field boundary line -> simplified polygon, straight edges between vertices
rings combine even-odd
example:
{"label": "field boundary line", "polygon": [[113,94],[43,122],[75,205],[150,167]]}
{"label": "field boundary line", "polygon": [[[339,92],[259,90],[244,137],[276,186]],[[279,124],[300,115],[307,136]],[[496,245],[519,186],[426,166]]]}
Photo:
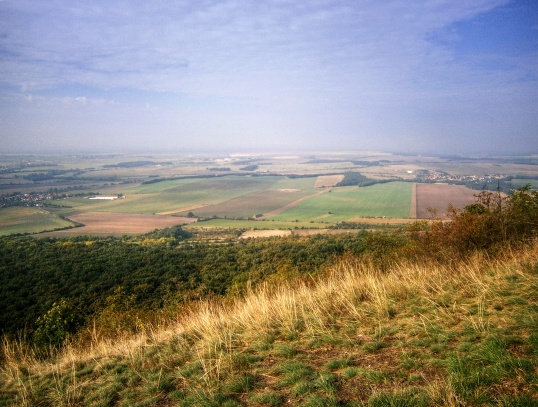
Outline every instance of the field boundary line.
{"label": "field boundary line", "polygon": [[409,217],[413,219],[417,219],[417,183],[413,183],[412,188],[412,194],[411,199],[410,212]]}

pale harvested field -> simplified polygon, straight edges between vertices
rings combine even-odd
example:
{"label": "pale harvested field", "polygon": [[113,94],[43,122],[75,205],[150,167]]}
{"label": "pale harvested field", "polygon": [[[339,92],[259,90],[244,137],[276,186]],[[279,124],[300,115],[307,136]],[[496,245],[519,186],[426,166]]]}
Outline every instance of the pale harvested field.
{"label": "pale harvested field", "polygon": [[240,237],[241,239],[250,238],[272,237],[276,237],[293,235],[308,236],[322,234],[343,234],[358,233],[358,230],[354,229],[299,229],[297,230],[253,230],[245,231]]}
{"label": "pale harvested field", "polygon": [[420,219],[427,219],[433,217],[427,208],[433,208],[437,210],[437,216],[441,218],[446,217],[446,211],[450,203],[458,209],[476,202],[475,196],[480,191],[473,190],[461,185],[435,184],[424,184],[420,183],[416,185],[416,217]]}
{"label": "pale harvested field", "polygon": [[286,236],[291,235],[291,230],[249,230],[241,234],[240,239],[251,238],[271,237],[282,236]]}
{"label": "pale harvested field", "polygon": [[340,175],[330,175],[318,176],[315,182],[315,188],[329,187],[333,187],[344,179],[344,175],[342,174],[338,174]]}
{"label": "pale harvested field", "polygon": [[69,219],[85,225],[85,226],[71,229],[41,234],[40,236],[64,237],[84,235],[107,236],[136,235],[146,233],[155,229],[159,229],[193,222],[197,219],[154,215],[133,214],[102,212],[82,212],[69,215]]}
{"label": "pale harvested field", "polygon": [[356,218],[352,218],[348,220],[349,222],[369,224],[376,225],[391,224],[389,225],[406,224],[410,224],[416,222],[416,219],[406,218],[377,218],[360,217]]}

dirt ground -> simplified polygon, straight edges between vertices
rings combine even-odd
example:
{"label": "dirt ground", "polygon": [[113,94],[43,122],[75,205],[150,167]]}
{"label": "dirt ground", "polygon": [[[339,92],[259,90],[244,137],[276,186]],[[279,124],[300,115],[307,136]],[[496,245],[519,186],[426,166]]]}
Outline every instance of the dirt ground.
{"label": "dirt ground", "polygon": [[436,209],[438,218],[445,218],[447,208],[451,203],[454,207],[461,208],[476,202],[475,196],[479,191],[473,190],[461,185],[435,184],[428,184],[418,183],[416,186],[416,194],[415,198],[416,206],[416,217],[420,219],[428,219],[433,217],[428,208]]}
{"label": "dirt ground", "polygon": [[157,229],[194,222],[197,219],[178,217],[153,215],[133,214],[102,212],[82,212],[73,214],[68,216],[69,219],[85,225],[81,227],[42,234],[39,236],[67,237],[87,234],[97,236],[111,236],[134,235],[142,234]]}

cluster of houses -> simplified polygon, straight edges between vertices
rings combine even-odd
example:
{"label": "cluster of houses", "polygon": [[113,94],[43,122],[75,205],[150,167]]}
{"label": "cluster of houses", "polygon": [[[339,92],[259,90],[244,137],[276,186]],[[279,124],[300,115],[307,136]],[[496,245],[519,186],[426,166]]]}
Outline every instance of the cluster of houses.
{"label": "cluster of houses", "polygon": [[39,207],[44,205],[43,202],[53,200],[66,199],[70,198],[74,196],[73,194],[57,193],[19,193],[21,194],[1,195],[0,198],[0,207],[15,206],[34,206]]}
{"label": "cluster of houses", "polygon": [[494,180],[499,180],[506,179],[508,176],[504,174],[496,174],[474,175],[455,175],[449,174],[445,172],[439,171],[422,170],[418,170],[416,173],[416,178],[427,181],[442,182],[455,182],[459,183],[464,182],[488,182]]}

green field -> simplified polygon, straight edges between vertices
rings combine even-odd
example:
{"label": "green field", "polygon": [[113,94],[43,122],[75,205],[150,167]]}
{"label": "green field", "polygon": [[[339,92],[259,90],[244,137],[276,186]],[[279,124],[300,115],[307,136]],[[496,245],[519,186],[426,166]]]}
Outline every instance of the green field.
{"label": "green field", "polygon": [[[319,189],[314,188],[315,178],[301,178],[289,179],[285,177],[262,177],[265,178],[270,178],[275,181],[271,183],[265,182],[261,188],[253,192],[248,193],[214,204],[193,210],[194,214],[201,217],[240,218],[251,218],[258,214],[265,214],[280,208],[306,196],[319,192]],[[187,211],[179,214],[186,215]]]}
{"label": "green field", "polygon": [[[395,182],[359,188],[351,187],[324,189],[314,188],[315,178],[289,178],[282,176],[232,176],[227,177],[197,178],[165,181],[152,184],[139,185],[116,192],[125,194],[126,198],[112,201],[93,200],[83,197],[54,201],[54,204],[65,206],[61,208],[50,208],[50,212],[37,208],[17,207],[2,209],[0,213],[0,235],[20,233],[34,233],[68,227],[72,224],[56,216],[74,211],[143,214],[161,214],[185,216],[190,212],[201,218],[222,218],[195,224],[187,227],[268,229],[323,228],[338,222],[360,217],[408,218],[409,214],[412,183]],[[267,214],[301,199],[305,199],[294,206],[265,220],[247,221],[259,214]]]}
{"label": "green field", "polygon": [[410,212],[412,184],[403,182],[392,182],[359,188],[355,187],[334,188],[328,192],[306,199],[297,205],[285,211],[270,217],[270,219],[279,220],[321,221],[333,223],[359,217],[383,217],[408,218]]}
{"label": "green field", "polygon": [[195,206],[217,204],[250,193],[268,188],[276,182],[279,177],[265,177],[229,176],[231,177],[184,179],[165,181],[128,188],[122,185],[122,189],[116,192],[125,194],[126,198],[112,201],[102,201],[83,199],[74,199],[66,201],[66,205],[71,205],[78,210],[87,211],[101,211],[123,213],[132,213],[149,214],[178,211]]}
{"label": "green field", "polygon": [[[377,224],[384,218],[409,218],[413,184],[404,181],[414,181],[417,170],[443,171],[451,175],[476,176],[499,173],[505,181],[512,177],[511,186],[516,189],[530,183],[533,188],[538,188],[536,157],[508,157],[500,159],[449,159],[441,157],[407,156],[366,152],[335,152],[300,155],[252,154],[100,154],[78,156],[0,155],[0,167],[4,168],[0,177],[0,201],[12,204],[10,195],[56,192],[73,196],[68,199],[50,199],[39,201],[48,206],[45,212],[34,211],[32,216],[0,216],[0,234],[23,233],[66,227],[68,223],[60,219],[59,215],[69,216],[79,212],[104,212],[130,214],[174,216],[193,216],[199,218],[237,220],[259,217],[273,221],[273,229],[290,228],[290,222],[311,227],[311,222],[324,226],[351,220],[362,223]],[[348,172],[357,172],[372,179],[387,183],[364,187],[337,187],[315,188],[317,175],[342,175]],[[95,193],[106,195],[124,194],[125,198],[114,200],[90,200],[87,195]],[[45,174],[59,173],[52,178],[39,181],[28,179],[27,174]],[[254,171],[244,171],[244,167],[251,164],[258,166]],[[286,223],[281,226],[275,224],[282,221]],[[441,183],[445,179],[437,174]],[[367,221],[358,218],[372,218]]]}
{"label": "green field", "polygon": [[531,185],[531,187],[535,189],[538,188],[538,179],[525,179],[519,178],[517,179],[513,179],[511,182],[513,190],[514,189],[524,187],[527,185]]}
{"label": "green field", "polygon": [[37,233],[45,231],[69,227],[74,225],[72,223],[58,217],[42,209],[34,207],[21,207],[17,206],[15,207],[0,208],[0,236],[15,234]]}
{"label": "green field", "polygon": [[281,207],[295,200],[315,192],[314,183],[316,178],[301,178],[291,179],[281,176],[229,176],[225,177],[198,178],[171,180],[127,188],[123,184],[121,189],[112,192],[125,194],[125,199],[109,201],[90,200],[86,198],[75,198],[63,201],[61,205],[68,205],[79,211],[90,211],[150,214],[167,212],[171,213],[184,214],[193,211],[197,216],[206,217],[216,216],[223,217],[251,217],[258,213],[264,213]]}

